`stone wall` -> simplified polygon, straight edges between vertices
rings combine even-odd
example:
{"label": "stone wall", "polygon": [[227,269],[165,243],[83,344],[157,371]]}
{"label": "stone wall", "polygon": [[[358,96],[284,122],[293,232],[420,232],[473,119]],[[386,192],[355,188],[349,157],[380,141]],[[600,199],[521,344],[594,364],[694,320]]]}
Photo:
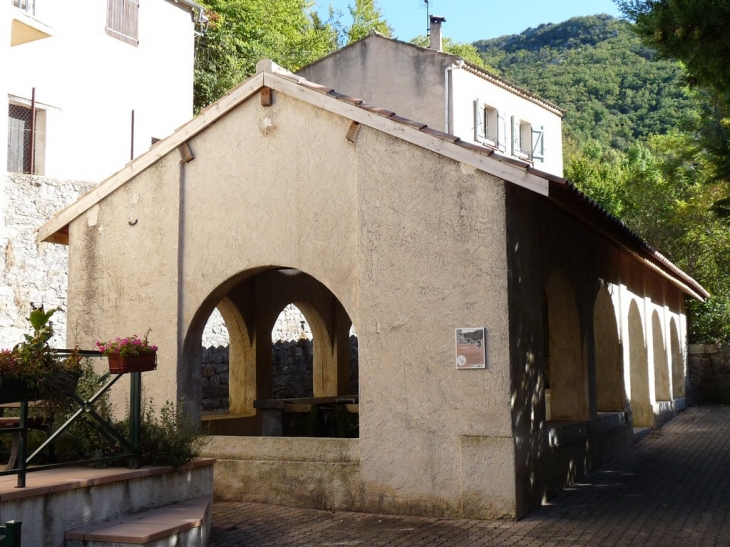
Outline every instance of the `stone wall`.
{"label": "stone wall", "polygon": [[[274,398],[289,398],[312,397],[312,367],[313,343],[311,339],[302,338],[298,340],[280,340],[274,343],[272,349],[273,384]],[[202,385],[202,410],[226,410],[229,405],[229,355],[227,346],[204,347],[202,363],[203,374]],[[350,336],[351,358],[351,373],[350,392],[357,395],[359,389],[358,378],[358,342],[356,336]]]}
{"label": "stone wall", "polygon": [[[37,306],[42,304],[47,308],[60,306],[66,309],[68,247],[46,243],[37,244],[36,230],[59,210],[75,201],[83,193],[94,187],[95,183],[84,181],[51,179],[47,177],[10,173],[2,174],[4,185],[4,198],[2,212],[2,234],[0,238],[0,336],[0,348],[10,348],[20,341],[29,328],[26,320],[32,303]],[[51,343],[57,347],[65,347],[67,325],[65,313],[57,313],[53,319],[56,334]]]}
{"label": "stone wall", "polygon": [[690,344],[688,355],[688,369],[687,373],[689,385],[689,395],[693,404],[730,404],[730,347],[719,348],[713,345]]}

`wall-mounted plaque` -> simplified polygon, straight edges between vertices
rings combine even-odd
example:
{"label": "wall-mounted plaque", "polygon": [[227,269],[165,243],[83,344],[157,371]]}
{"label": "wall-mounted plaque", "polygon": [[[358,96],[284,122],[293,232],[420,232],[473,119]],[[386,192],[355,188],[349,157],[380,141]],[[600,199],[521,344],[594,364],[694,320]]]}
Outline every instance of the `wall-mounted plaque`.
{"label": "wall-mounted plaque", "polygon": [[455,329],[456,353],[456,369],[482,369],[486,368],[486,328],[480,327],[478,328],[459,328]]}

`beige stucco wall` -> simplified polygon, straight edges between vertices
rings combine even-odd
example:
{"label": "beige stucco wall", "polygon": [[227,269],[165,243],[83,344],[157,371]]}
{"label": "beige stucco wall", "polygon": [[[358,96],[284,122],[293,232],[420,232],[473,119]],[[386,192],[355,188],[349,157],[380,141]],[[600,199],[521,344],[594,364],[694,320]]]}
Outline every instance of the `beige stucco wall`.
{"label": "beige stucco wall", "polygon": [[456,61],[458,57],[407,44],[400,43],[374,34],[301,70],[297,73],[313,82],[333,87],[338,92],[358,97],[370,104],[392,110],[398,115],[425,123],[430,127],[443,131],[445,127],[445,70]]}
{"label": "beige stucco wall", "polygon": [[[232,286],[251,272],[270,267],[297,268],[315,277],[336,295],[352,319],[359,336],[360,378],[359,510],[490,517],[515,515],[514,459],[510,420],[510,374],[508,344],[504,183],[481,172],[362,125],[355,144],[344,138],[351,121],[276,92],[273,107],[262,107],[256,95],[189,141],[195,159],[182,166],[176,153],[168,155],[71,223],[69,341],[87,345],[97,338],[152,329],[152,340],[161,347],[158,371],[144,374],[144,386],[156,400],[184,395],[193,409],[201,396],[195,370],[177,349],[200,336],[210,311]],[[484,370],[455,371],[454,328],[484,325],[488,331],[488,367]]]}

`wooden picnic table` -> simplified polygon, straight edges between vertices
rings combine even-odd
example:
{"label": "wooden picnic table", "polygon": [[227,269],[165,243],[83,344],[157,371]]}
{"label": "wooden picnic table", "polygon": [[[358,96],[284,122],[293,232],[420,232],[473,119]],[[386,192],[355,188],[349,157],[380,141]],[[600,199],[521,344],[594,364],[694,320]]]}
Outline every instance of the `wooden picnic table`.
{"label": "wooden picnic table", "polygon": [[346,396],[335,396],[300,398],[272,399],[258,399],[254,401],[253,407],[262,411],[262,436],[282,436],[283,432],[282,420],[284,412],[305,413],[311,411],[313,407],[344,406],[349,412],[358,413],[359,395],[348,395]]}
{"label": "wooden picnic table", "polygon": [[[8,417],[4,416],[5,410],[9,409],[14,410],[20,410],[20,402],[0,404],[0,434],[5,429],[11,429],[11,431],[4,433],[11,433],[12,445],[10,458],[4,470],[10,470],[15,469],[17,465],[18,453],[21,431],[17,428],[21,426],[19,417]],[[44,431],[48,437],[52,430],[54,415],[51,413],[44,416],[39,416],[27,417],[25,426],[27,430],[32,429]],[[43,401],[30,401],[28,404],[29,407],[39,406]],[[51,458],[55,457],[52,444],[49,449]]]}

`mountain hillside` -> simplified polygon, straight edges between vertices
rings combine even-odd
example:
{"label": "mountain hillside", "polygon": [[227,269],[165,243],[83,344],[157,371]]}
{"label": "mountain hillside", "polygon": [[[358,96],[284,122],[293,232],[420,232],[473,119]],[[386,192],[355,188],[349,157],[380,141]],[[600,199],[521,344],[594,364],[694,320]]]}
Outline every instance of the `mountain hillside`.
{"label": "mountain hillside", "polygon": [[565,135],[581,142],[594,138],[605,146],[624,149],[635,139],[654,134],[664,134],[695,114],[694,106],[682,82],[681,68],[676,62],[656,59],[653,51],[642,44],[625,21],[606,15],[573,18],[558,24],[544,24],[518,34],[473,43],[487,64],[498,69],[505,78],[555,103],[567,111],[564,123]]}

